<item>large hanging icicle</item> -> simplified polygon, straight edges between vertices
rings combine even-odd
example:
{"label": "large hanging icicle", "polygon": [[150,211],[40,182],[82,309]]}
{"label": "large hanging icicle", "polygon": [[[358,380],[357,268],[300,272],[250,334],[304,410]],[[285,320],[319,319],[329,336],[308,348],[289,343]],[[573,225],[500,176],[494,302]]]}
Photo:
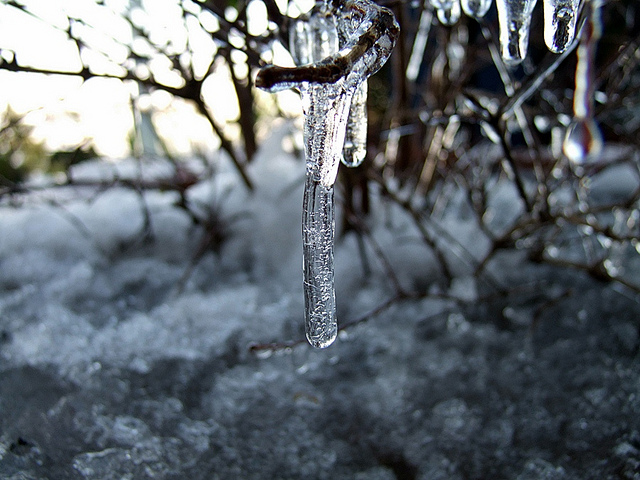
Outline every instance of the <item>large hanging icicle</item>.
{"label": "large hanging icicle", "polygon": [[563,144],[563,150],[568,159],[576,164],[582,164],[600,153],[602,146],[602,138],[600,130],[593,117],[594,95],[594,69],[595,53],[598,41],[601,35],[600,0],[594,0],[589,3],[590,12],[582,32],[577,51],[577,61],[575,77],[575,86],[573,103],[574,117],[568,128]]}
{"label": "large hanging icicle", "polygon": [[[305,304],[305,327],[307,339],[312,346],[322,348],[330,346],[337,334],[334,279],[333,248],[335,227],[333,199],[333,188],[347,132],[347,120],[354,94],[367,78],[379,70],[389,57],[400,31],[392,12],[367,0],[326,1],[317,3],[306,19],[296,25],[293,31],[291,49],[300,66],[291,68],[272,66],[266,67],[260,71],[256,80],[256,86],[273,92],[289,88],[298,88],[301,93],[305,122],[304,126],[305,152],[307,168],[303,204],[303,281]],[[357,143],[356,150],[364,148],[358,132],[351,132],[352,144]],[[335,53],[334,32],[340,32],[339,50]],[[355,151],[350,162],[355,163],[362,154]]]}
{"label": "large hanging icicle", "polygon": [[544,36],[545,42],[550,51],[557,53],[563,53],[575,37],[576,22],[579,11],[580,0],[543,0],[544,12]]}
{"label": "large hanging icicle", "polygon": [[526,56],[527,52],[531,19],[536,0],[496,0],[498,15],[500,48],[502,57],[507,65],[518,65]]}

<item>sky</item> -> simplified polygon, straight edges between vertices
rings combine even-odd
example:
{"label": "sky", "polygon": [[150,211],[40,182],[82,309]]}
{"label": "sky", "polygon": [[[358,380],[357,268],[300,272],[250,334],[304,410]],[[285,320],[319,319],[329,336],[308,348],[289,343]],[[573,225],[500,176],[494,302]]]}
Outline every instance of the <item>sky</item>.
{"label": "sky", "polygon": [[[136,97],[139,108],[152,111],[155,127],[174,153],[186,154],[218,147],[219,143],[207,121],[197,113],[193,105],[159,91],[141,95],[135,83],[105,78],[94,78],[84,82],[78,77],[7,72],[0,69],[0,109],[3,113],[8,106],[24,117],[24,122],[34,126],[33,136],[53,151],[73,148],[85,139],[91,139],[98,153],[106,157],[121,158],[131,154],[128,138],[135,124],[130,102]],[[130,26],[122,17],[129,3],[136,4],[131,17],[135,23],[151,30],[157,42],[170,41],[178,51],[186,48],[187,40],[198,54],[192,59],[196,70],[204,70],[216,47],[210,36],[198,25],[188,24],[189,32],[184,30],[177,0],[105,0],[102,7],[93,0],[19,0],[33,15],[25,13],[0,0],[0,55],[8,61],[15,57],[21,65],[77,72],[82,65],[76,44],[67,37],[66,30],[70,27],[94,48],[83,52],[82,59],[93,71],[117,74],[123,71],[119,64],[127,61],[128,45],[139,52],[149,48],[144,42],[134,41]],[[203,96],[214,99],[216,120],[227,127],[231,137],[235,134],[233,122],[238,115],[238,107],[227,68],[218,67],[204,85]],[[261,1],[253,1],[249,7],[249,32],[257,34],[267,29],[266,11]],[[149,64],[157,71],[156,77],[168,83],[176,82],[160,59]],[[209,29],[217,29],[217,20],[213,15],[200,14],[199,19]],[[290,13],[294,16],[309,8],[310,1],[304,0]],[[185,0],[186,9],[196,13],[200,10],[196,3]],[[284,93],[285,103],[293,101],[292,113],[296,111],[295,98],[288,92]],[[285,49],[280,49],[275,56],[276,62],[287,62],[281,58]],[[69,26],[69,18],[83,18],[84,25],[76,22]]]}

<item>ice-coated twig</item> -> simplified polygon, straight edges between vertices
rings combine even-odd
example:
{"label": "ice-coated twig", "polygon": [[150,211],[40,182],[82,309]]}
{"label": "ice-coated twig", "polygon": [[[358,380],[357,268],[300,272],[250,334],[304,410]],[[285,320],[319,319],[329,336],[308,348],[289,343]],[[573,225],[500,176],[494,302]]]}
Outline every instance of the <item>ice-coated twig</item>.
{"label": "ice-coated twig", "polygon": [[256,79],[256,86],[271,92],[275,92],[292,88],[299,88],[306,83],[321,84],[335,84],[341,81],[343,89],[354,88],[365,79],[378,71],[389,57],[399,34],[400,29],[391,11],[368,0],[349,0],[340,4],[340,10],[345,11],[352,9],[364,14],[358,29],[354,33],[349,43],[341,47],[337,53],[314,63],[295,67],[267,66],[260,70]]}
{"label": "ice-coated twig", "polygon": [[601,25],[600,12],[601,0],[592,0],[588,6],[589,10],[587,19],[582,31],[577,52],[577,61],[575,77],[575,86],[573,103],[574,117],[567,131],[563,144],[563,150],[567,158],[575,164],[581,164],[600,153],[602,146],[602,138],[600,130],[593,117],[593,112],[595,80],[594,68],[595,56],[598,41],[601,35]]}
{"label": "ice-coated twig", "polygon": [[[296,24],[292,31],[291,50],[299,65],[295,67],[268,66],[259,71],[255,85],[272,92],[290,88],[300,89],[305,120],[304,126],[305,152],[307,168],[303,202],[303,281],[305,304],[305,327],[307,339],[312,346],[322,348],[329,346],[337,335],[333,255],[333,246],[335,230],[333,188],[347,133],[347,121],[349,113],[362,117],[366,100],[359,99],[352,109],[352,99],[369,76],[378,71],[389,57],[399,34],[399,28],[391,11],[366,0],[348,0],[344,2],[326,0],[316,4],[308,16]],[[347,162],[356,163],[364,157],[362,131],[350,130]],[[337,52],[334,38],[338,38]]]}

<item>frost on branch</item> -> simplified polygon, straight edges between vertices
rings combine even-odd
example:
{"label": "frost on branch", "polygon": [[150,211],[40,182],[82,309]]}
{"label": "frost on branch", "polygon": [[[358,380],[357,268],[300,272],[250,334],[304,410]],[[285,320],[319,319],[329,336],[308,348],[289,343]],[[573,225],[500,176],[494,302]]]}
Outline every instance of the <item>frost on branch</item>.
{"label": "frost on branch", "polygon": [[[378,71],[390,56],[399,33],[399,28],[391,11],[366,0],[355,0],[343,2],[318,2],[308,15],[297,22],[291,30],[290,48],[298,66],[289,68],[272,66],[262,69],[257,76],[256,85],[271,92],[296,87],[301,93],[304,118],[305,155],[307,167],[303,203],[303,260],[306,336],[312,347],[325,348],[334,341],[337,334],[334,279],[333,250],[335,227],[333,199],[333,187],[344,148],[344,162],[351,166],[359,164],[365,156],[366,128],[366,79]],[[347,127],[350,111],[353,122]]]}

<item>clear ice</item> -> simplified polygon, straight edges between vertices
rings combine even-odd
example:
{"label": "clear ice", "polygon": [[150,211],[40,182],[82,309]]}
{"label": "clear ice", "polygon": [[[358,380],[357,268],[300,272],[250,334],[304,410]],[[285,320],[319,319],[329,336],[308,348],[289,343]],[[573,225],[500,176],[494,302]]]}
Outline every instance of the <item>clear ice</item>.
{"label": "clear ice", "polygon": [[568,127],[563,144],[563,151],[567,158],[574,163],[580,164],[593,157],[601,151],[602,147],[602,138],[600,130],[596,122],[591,118],[576,118]]}
{"label": "clear ice", "polygon": [[498,13],[499,33],[499,40],[501,55],[507,65],[514,66],[523,61],[526,56],[527,52],[531,19],[536,0],[496,0],[496,4]]}
{"label": "clear ice", "polygon": [[459,20],[461,13],[460,0],[430,0],[430,2],[435,11],[439,21],[444,25],[452,26]]}
{"label": "clear ice", "polygon": [[580,4],[580,0],[543,0],[544,10],[544,36],[545,42],[550,51],[557,53],[563,53],[573,40],[575,36],[576,24]]}
{"label": "clear ice", "polygon": [[462,9],[466,15],[475,18],[480,18],[484,17],[490,8],[493,0],[461,0]]}
{"label": "clear ice", "polygon": [[598,155],[602,147],[602,138],[600,130],[593,117],[594,73],[595,50],[601,34],[600,13],[600,0],[595,0],[589,3],[590,12],[582,32],[577,51],[577,61],[575,77],[575,86],[573,103],[574,117],[567,130],[563,145],[563,152],[570,161],[576,164],[581,164]]}
{"label": "clear ice", "polygon": [[368,119],[367,112],[367,96],[368,86],[366,81],[363,81],[357,89],[352,97],[345,138],[342,160],[343,164],[351,168],[359,166],[364,160],[366,156],[366,150]]}
{"label": "clear ice", "polygon": [[[352,96],[346,131],[345,140],[343,150],[342,163],[346,166],[352,168],[359,166],[364,160],[366,156],[367,129],[368,125],[367,103],[368,87],[366,78],[357,88]],[[354,35],[362,21],[362,12],[354,9],[340,12],[340,18],[337,25],[340,42],[342,45],[348,43],[350,38]]]}
{"label": "clear ice", "polygon": [[[303,201],[302,233],[303,237],[303,284],[305,304],[305,327],[307,339],[312,346],[322,348],[329,346],[337,336],[333,249],[335,229],[333,187],[341,157],[348,164],[354,165],[364,159],[366,136],[366,114],[366,79],[379,70],[391,54],[399,33],[399,28],[391,11],[366,0],[341,2],[318,2],[309,14],[298,21],[292,30],[290,50],[299,66],[291,68],[272,66],[261,69],[256,80],[256,86],[272,92],[294,87],[300,90],[305,121],[304,126],[306,177]],[[348,118],[351,113],[353,127],[348,128]]]}
{"label": "clear ice", "polygon": [[332,55],[338,51],[339,47],[338,33],[334,18],[328,6],[323,3],[318,3],[309,14],[309,15],[294,23],[294,28],[291,33],[290,40],[290,50],[295,62],[299,65],[303,65],[312,64]]}

